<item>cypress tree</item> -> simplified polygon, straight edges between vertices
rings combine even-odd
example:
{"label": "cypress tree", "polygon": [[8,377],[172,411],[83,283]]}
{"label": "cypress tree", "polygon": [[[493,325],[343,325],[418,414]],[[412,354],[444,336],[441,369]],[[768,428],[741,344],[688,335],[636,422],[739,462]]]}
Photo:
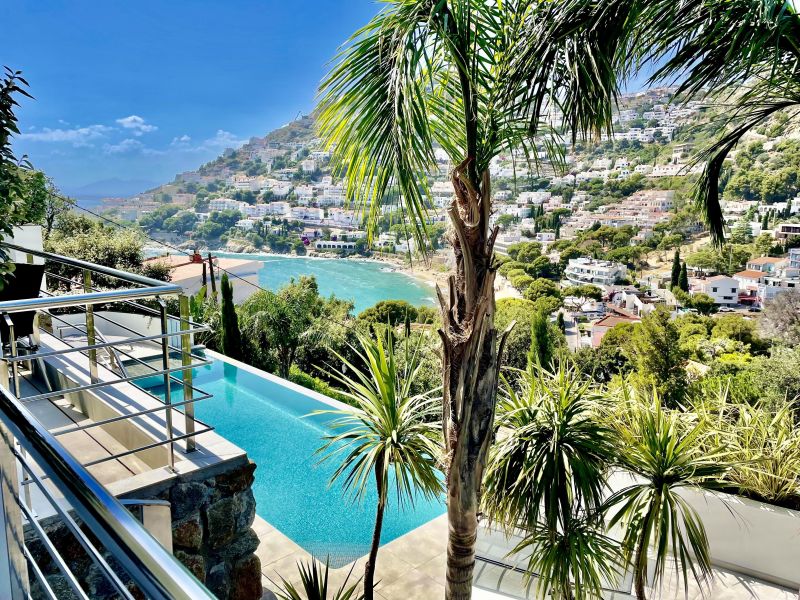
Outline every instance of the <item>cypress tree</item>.
{"label": "cypress tree", "polygon": [[680,254],[679,249],[676,249],[674,255],[671,273],[671,279],[670,288],[674,288],[679,285],[680,274],[681,272],[681,267]]}
{"label": "cypress tree", "polygon": [[685,262],[682,265],[679,277],[678,286],[682,291],[687,292],[689,291],[689,286],[687,266]]}
{"label": "cypress tree", "polygon": [[532,368],[535,364],[550,370],[553,357],[553,350],[552,341],[550,338],[547,315],[541,310],[537,310],[534,314],[532,321],[531,332],[531,342],[527,357],[528,368]]}
{"label": "cypress tree", "polygon": [[556,240],[560,239],[560,227],[561,227],[560,223],[560,219],[556,218],[555,225],[555,238]]}
{"label": "cypress tree", "polygon": [[565,324],[564,313],[560,310],[557,315],[557,325],[560,331],[563,333],[565,332]]}
{"label": "cypress tree", "polygon": [[227,273],[222,275],[221,284],[221,342],[220,344],[222,353],[234,359],[239,359],[243,358],[241,333],[239,327],[238,319],[233,299],[233,289],[228,278]]}
{"label": "cypress tree", "polygon": [[761,225],[762,231],[765,231],[769,229],[769,213],[770,212],[766,211],[763,217],[762,223]]}

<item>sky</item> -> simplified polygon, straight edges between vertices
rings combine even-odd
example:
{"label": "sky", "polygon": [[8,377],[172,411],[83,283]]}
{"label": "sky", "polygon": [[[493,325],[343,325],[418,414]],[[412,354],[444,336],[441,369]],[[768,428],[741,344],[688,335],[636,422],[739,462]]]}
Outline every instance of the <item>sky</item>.
{"label": "sky", "polygon": [[0,64],[23,71],[35,100],[22,99],[18,115],[22,133],[14,143],[17,154],[27,154],[35,167],[44,170],[66,194],[131,195],[147,186],[170,181],[176,173],[197,168],[224,150],[270,131],[313,109],[316,89],[339,45],[381,8],[374,0],[293,0],[1,0],[0,9],[2,28]]}

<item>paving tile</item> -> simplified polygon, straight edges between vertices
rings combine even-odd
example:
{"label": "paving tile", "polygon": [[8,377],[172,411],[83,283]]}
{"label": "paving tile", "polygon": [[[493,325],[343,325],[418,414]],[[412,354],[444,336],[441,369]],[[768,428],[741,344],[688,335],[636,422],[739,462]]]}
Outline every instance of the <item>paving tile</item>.
{"label": "paving tile", "polygon": [[256,553],[261,561],[263,573],[264,568],[290,555],[300,552],[304,552],[300,547],[277,530],[259,536],[260,543]]}
{"label": "paving tile", "polygon": [[416,570],[408,573],[389,585],[381,589],[380,593],[387,600],[430,600],[444,597],[444,586],[438,583],[429,577]]}

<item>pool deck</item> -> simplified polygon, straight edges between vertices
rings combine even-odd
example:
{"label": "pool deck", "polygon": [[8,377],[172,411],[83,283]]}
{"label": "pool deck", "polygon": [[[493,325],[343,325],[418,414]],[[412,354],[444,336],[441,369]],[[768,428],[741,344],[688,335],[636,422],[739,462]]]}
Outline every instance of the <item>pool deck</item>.
{"label": "pool deck", "polygon": [[[382,546],[378,555],[376,597],[382,600],[424,600],[444,598],[447,527],[447,516],[443,515]],[[683,585],[675,579],[673,573],[667,573],[662,591],[652,595],[663,600],[700,600],[704,598],[714,600],[798,600],[798,592],[715,567],[713,581],[705,596],[696,585],[690,583],[688,596],[684,594]],[[275,582],[280,582],[281,576],[294,585],[300,582],[296,563],[310,560],[312,556],[257,515],[253,528],[261,541],[256,553],[261,561],[265,600],[274,598]],[[500,600],[504,598],[535,599],[535,589],[526,590],[522,575],[516,572],[479,562],[475,573],[474,600]],[[366,558],[362,557],[349,565],[338,569],[331,569],[329,576],[329,588],[337,589],[353,569],[350,581],[358,580],[362,575]],[[634,600],[634,596],[623,593],[609,593],[605,600]]]}

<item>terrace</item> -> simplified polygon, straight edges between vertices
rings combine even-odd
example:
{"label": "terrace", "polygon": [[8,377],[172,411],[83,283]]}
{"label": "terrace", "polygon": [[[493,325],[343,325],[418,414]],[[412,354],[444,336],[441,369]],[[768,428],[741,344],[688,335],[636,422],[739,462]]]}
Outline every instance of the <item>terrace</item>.
{"label": "terrace", "polygon": [[[336,401],[204,350],[196,342],[207,328],[191,319],[188,300],[181,287],[26,247],[7,245],[18,265],[17,278],[3,293],[0,309],[3,355],[0,364],[0,431],[5,442],[0,448],[4,477],[3,512],[6,529],[3,577],[0,582],[0,597],[21,598],[31,594],[60,599],[70,592],[79,598],[136,597],[135,588],[152,598],[256,598],[273,588],[280,575],[297,584],[296,561],[331,556],[300,540],[280,518],[262,518],[262,492],[253,495],[251,442],[220,431],[250,419],[242,409],[251,392],[278,403],[291,403],[298,415],[318,403],[338,407]],[[710,598],[784,600],[796,597],[797,513],[711,492],[691,500],[702,512],[709,531],[715,575]],[[434,518],[422,517],[386,540],[380,552],[377,597],[387,600],[443,597],[447,521],[440,511]],[[508,554],[518,540],[486,527],[480,530],[473,598],[535,598],[524,578],[527,556]],[[357,548],[331,572],[332,585],[364,567],[363,550]],[[634,598],[629,575],[607,584],[606,600]],[[683,598],[683,584],[670,574],[658,592],[662,598]],[[300,508],[303,520],[321,509],[307,501],[299,508],[276,501],[273,512]],[[265,428],[257,443],[263,446],[279,445],[277,432]],[[218,417],[200,420],[194,411],[213,404],[215,395]],[[689,598],[699,597],[700,591],[690,587]],[[333,510],[325,510],[324,519],[334,519]],[[274,466],[265,461],[265,474]]]}

